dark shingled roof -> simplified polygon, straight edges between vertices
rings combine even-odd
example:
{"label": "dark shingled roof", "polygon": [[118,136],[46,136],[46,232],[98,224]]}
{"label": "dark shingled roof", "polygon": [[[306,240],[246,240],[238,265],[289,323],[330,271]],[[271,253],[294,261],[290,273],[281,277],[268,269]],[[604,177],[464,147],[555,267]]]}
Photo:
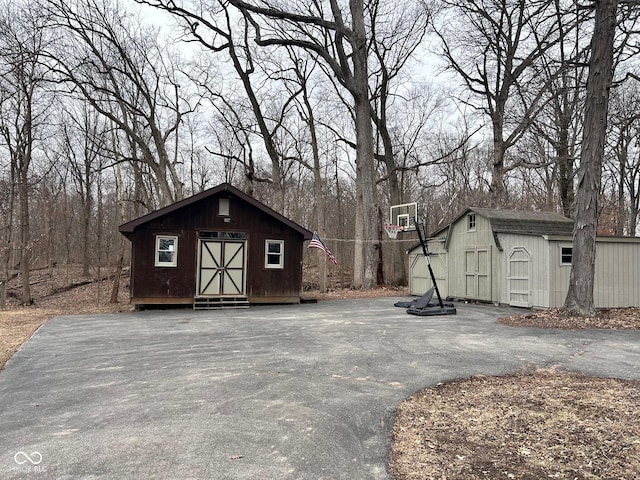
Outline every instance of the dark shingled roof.
{"label": "dark shingled roof", "polygon": [[160,209],[147,214],[124,224],[119,226],[119,231],[129,239],[136,228],[148,222],[180,209],[187,207],[199,201],[221,193],[234,195],[270,216],[275,220],[285,224],[302,235],[305,241],[312,239],[312,233],[308,230],[262,203],[238,189],[227,183],[224,183]]}
{"label": "dark shingled roof", "polygon": [[558,213],[493,209],[474,207],[469,207],[463,214],[463,215],[469,211],[474,212],[490,220],[493,232],[496,233],[508,233],[541,235],[572,235],[574,222],[573,220]]}
{"label": "dark shingled roof", "polygon": [[[428,239],[438,238],[454,224],[469,213],[475,213],[490,220],[493,234],[497,248],[501,248],[497,233],[507,233],[533,235],[543,235],[572,236],[574,221],[558,213],[494,209],[478,207],[468,207],[463,211],[449,224],[428,235]],[[444,236],[448,245],[449,235]],[[414,249],[421,244],[417,244],[408,250]]]}

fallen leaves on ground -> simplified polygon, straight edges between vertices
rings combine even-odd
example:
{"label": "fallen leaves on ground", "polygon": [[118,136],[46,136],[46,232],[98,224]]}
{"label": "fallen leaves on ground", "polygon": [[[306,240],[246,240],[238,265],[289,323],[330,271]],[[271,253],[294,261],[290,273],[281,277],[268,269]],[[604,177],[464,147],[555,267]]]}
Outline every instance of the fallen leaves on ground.
{"label": "fallen leaves on ground", "polygon": [[[535,373],[496,377],[479,376],[424,390],[407,399],[397,410],[392,440],[390,467],[395,480],[450,480],[503,479],[538,480],[543,478],[572,480],[623,479],[640,478],[640,382],[605,378],[595,378],[550,370],[542,370]],[[640,308],[599,310],[595,318],[574,317],[564,314],[561,309],[552,309],[499,318],[499,323],[513,327],[571,329],[640,329]]]}
{"label": "fallen leaves on ground", "polygon": [[442,385],[419,392],[398,407],[393,431],[390,467],[395,480],[426,479],[503,479],[536,480],[545,478],[568,479],[627,479],[640,478],[640,382],[606,378],[596,378],[544,369],[533,373],[494,377],[479,376]]}
{"label": "fallen leaves on ground", "polygon": [[565,314],[562,309],[556,308],[545,310],[523,313],[525,314],[505,317],[498,319],[499,323],[510,326],[519,327],[553,328],[560,329],[640,329],[640,308],[629,307],[631,308],[602,309],[597,311],[596,317],[576,317]]}
{"label": "fallen leaves on ground", "polygon": [[8,308],[0,311],[0,370],[20,346],[44,323],[50,319],[60,315],[110,313],[133,310],[128,298],[128,274],[121,278],[118,300],[115,304],[109,303],[112,285],[112,281],[99,275],[88,283],[66,290],[67,286],[88,280],[78,267],[35,270],[31,275],[33,306],[20,306],[18,301],[21,287],[21,278],[18,276],[9,283],[8,298]]}
{"label": "fallen leaves on ground", "polygon": [[317,290],[312,290],[304,292],[304,297],[312,298],[316,298],[320,300],[345,300],[350,299],[373,298],[395,297],[408,296],[408,287],[380,286],[379,287],[370,289],[348,289],[332,290],[322,293]]}

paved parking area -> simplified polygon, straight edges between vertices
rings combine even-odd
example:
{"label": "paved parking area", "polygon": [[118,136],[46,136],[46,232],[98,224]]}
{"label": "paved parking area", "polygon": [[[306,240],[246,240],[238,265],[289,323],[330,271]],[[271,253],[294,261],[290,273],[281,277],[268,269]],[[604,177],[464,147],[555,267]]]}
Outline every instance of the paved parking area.
{"label": "paved parking area", "polygon": [[562,369],[630,379],[640,378],[640,333],[625,331],[568,331],[512,328],[496,324],[496,318],[511,311],[491,306],[459,305],[457,316],[415,317],[392,305],[398,299],[382,298],[287,306],[266,306],[240,310],[197,312],[191,310],[135,312],[131,314],[60,317],[48,322],[19,351],[0,374],[0,478],[72,479],[123,478],[202,479],[388,479],[387,454],[394,407],[411,393],[436,383],[477,374],[502,374],[536,366],[557,366]]}

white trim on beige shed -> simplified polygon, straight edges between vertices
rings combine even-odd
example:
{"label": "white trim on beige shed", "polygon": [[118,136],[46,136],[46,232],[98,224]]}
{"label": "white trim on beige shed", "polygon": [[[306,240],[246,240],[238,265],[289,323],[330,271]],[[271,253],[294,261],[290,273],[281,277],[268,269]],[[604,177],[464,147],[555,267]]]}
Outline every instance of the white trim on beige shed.
{"label": "white trim on beige shed", "polygon": [[[458,216],[452,223],[429,237],[428,242],[432,267],[442,296],[459,299],[474,300],[523,307],[538,308],[559,307],[563,305],[567,293],[571,266],[572,236],[558,232],[570,230],[573,221],[554,214],[478,209],[471,207]],[[594,301],[597,308],[640,307],[640,237],[597,237]],[[408,251],[410,270],[409,286],[411,295],[422,295],[431,285],[421,247],[417,245]],[[467,218],[469,214],[475,215],[472,223]]]}

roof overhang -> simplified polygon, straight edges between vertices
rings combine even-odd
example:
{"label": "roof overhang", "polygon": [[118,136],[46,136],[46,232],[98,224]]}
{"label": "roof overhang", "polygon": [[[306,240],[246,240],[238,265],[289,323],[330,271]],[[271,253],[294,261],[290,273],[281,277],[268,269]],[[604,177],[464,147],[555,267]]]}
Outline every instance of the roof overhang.
{"label": "roof overhang", "polygon": [[149,222],[168,214],[189,206],[207,198],[225,193],[237,197],[291,228],[301,234],[304,240],[310,240],[312,237],[312,232],[303,227],[238,189],[227,183],[224,183],[217,186],[162,208],[149,213],[124,224],[120,225],[119,230],[123,235],[130,239],[137,228]]}

